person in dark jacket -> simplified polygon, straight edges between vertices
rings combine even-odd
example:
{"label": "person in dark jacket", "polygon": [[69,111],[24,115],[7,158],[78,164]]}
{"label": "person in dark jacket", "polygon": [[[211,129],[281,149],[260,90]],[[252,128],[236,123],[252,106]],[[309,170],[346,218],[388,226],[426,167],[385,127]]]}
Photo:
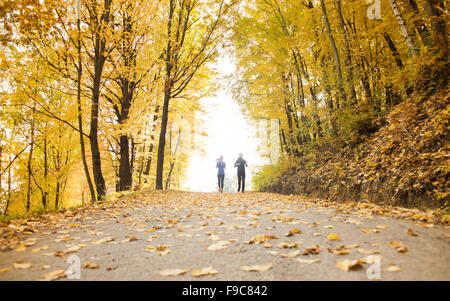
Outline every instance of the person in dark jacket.
{"label": "person in dark jacket", "polygon": [[245,167],[248,167],[247,161],[243,159],[243,156],[241,152],[239,155],[239,157],[236,161],[234,166],[237,167],[238,187],[238,192],[240,192],[244,193],[245,187]]}

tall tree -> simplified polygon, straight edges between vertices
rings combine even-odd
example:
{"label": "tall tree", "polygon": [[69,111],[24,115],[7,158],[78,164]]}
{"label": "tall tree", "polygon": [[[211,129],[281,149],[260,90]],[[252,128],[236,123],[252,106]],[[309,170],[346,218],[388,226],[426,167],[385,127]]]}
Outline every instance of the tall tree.
{"label": "tall tree", "polygon": [[[217,1],[179,0],[169,0],[168,5],[167,30],[167,41],[165,49],[164,63],[165,67],[164,82],[164,94],[161,119],[161,127],[159,136],[156,178],[156,189],[163,189],[163,174],[167,127],[169,115],[169,106],[171,99],[179,97],[189,84],[198,71],[203,67],[205,63],[212,60],[217,54],[217,49],[221,42],[221,37],[223,36],[224,16],[235,2],[228,3],[224,0]],[[199,14],[199,9],[202,9],[202,14]]]}

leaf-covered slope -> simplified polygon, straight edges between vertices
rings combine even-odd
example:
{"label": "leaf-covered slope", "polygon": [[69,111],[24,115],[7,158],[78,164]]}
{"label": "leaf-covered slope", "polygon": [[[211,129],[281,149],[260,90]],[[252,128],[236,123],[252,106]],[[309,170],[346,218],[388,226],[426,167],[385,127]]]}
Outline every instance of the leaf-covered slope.
{"label": "leaf-covered slope", "polygon": [[[368,139],[356,147],[348,147],[336,153],[329,159],[320,163],[303,160],[295,167],[288,170],[276,181],[264,190],[285,193],[306,194],[345,201],[349,200],[377,202],[406,206],[433,207],[448,207],[450,166],[449,161],[449,122],[450,112],[448,90],[430,97],[422,96],[414,97],[400,104],[384,118],[376,122],[384,124],[379,130]],[[304,166],[316,166],[308,168]]]}

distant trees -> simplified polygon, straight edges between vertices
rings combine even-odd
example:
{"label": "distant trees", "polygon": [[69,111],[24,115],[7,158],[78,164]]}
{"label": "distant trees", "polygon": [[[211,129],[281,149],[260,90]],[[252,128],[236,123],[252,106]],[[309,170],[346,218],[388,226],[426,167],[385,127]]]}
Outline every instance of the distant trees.
{"label": "distant trees", "polygon": [[284,153],[295,156],[309,155],[314,156],[318,146],[337,148],[343,145],[360,142],[360,137],[372,133],[377,126],[373,121],[418,89],[417,80],[433,86],[433,82],[440,81],[438,74],[446,78],[448,67],[448,39],[444,20],[445,6],[443,1],[391,0],[387,2],[381,1],[381,19],[370,20],[367,15],[368,4],[364,0],[350,1],[330,0],[310,1],[250,0],[246,2],[244,12],[234,18],[234,51],[238,64],[238,77],[234,85],[235,98],[244,106],[250,116],[280,119],[280,139]]}

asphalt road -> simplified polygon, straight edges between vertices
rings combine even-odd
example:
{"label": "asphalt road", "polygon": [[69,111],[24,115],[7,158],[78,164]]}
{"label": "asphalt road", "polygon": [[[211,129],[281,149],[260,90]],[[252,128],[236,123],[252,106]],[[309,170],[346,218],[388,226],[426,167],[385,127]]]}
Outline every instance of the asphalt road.
{"label": "asphalt road", "polygon": [[[395,209],[380,210],[370,204],[357,206],[338,204],[292,196],[262,193],[225,193],[155,192],[149,191],[135,194],[123,199],[89,209],[47,215],[39,219],[0,227],[3,243],[15,237],[16,242],[0,253],[0,280],[40,280],[51,279],[49,273],[59,270],[76,272],[70,276],[59,273],[59,280],[67,281],[88,280],[370,280],[376,278],[383,280],[450,280],[450,226],[433,223],[424,212]],[[361,260],[346,272],[350,260]],[[179,275],[163,277],[164,273],[174,273]],[[261,271],[245,271],[245,267],[255,269]]]}

